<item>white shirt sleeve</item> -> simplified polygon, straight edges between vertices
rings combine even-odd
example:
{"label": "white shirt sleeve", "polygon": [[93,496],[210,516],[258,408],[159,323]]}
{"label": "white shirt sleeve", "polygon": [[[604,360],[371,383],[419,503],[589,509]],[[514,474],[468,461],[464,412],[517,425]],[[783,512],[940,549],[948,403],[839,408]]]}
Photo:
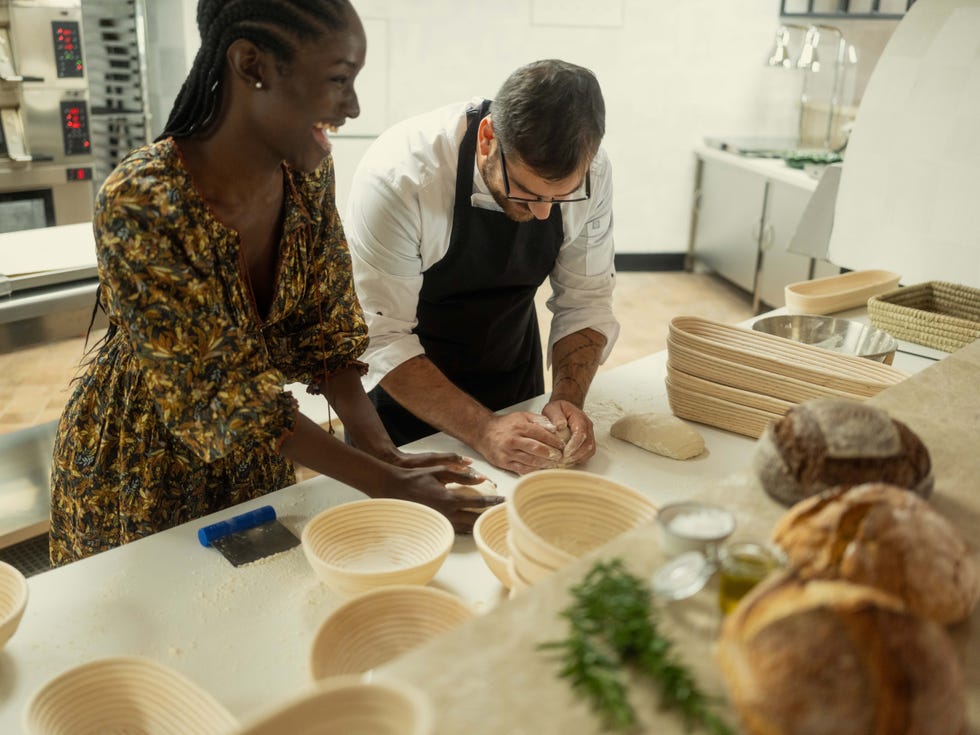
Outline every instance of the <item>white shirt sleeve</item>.
{"label": "white shirt sleeve", "polygon": [[351,254],[356,291],[363,309],[371,340],[363,356],[370,369],[363,381],[366,390],[371,390],[389,372],[407,360],[425,352],[414,332],[423,271],[445,256],[451,231],[459,139],[465,126],[465,104],[456,104],[402,123],[386,131],[368,150],[354,173],[344,225]]}
{"label": "white shirt sleeve", "polygon": [[584,202],[561,205],[565,238],[550,278],[553,293],[546,304],[553,315],[546,353],[549,367],[554,344],[562,338],[585,328],[593,328],[608,338],[601,357],[602,363],[607,359],[619,335],[620,326],[613,313],[612,298],[615,282],[611,165],[605,152],[601,147],[591,165],[592,190],[590,199]]}

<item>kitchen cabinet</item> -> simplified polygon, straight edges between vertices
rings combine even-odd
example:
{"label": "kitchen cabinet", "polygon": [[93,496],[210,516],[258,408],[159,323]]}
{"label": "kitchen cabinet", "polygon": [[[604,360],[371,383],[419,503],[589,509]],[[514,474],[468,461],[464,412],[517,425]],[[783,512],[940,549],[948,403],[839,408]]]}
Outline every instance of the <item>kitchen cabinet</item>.
{"label": "kitchen cabinet", "polygon": [[804,172],[788,168],[781,160],[748,158],[709,149],[700,149],[696,152],[697,160],[696,178],[687,268],[702,267],[715,272],[752,295],[754,311],[759,312],[764,306],[779,307],[784,305],[783,288],[790,283],[838,273],[840,269],[827,262],[790,252],[788,247],[817,182]]}

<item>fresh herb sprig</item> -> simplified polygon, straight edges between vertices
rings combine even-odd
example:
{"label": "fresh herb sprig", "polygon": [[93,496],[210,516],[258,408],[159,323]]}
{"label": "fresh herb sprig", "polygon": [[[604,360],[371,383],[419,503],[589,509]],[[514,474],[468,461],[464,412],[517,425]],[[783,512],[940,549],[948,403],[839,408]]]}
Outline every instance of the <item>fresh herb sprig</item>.
{"label": "fresh herb sprig", "polygon": [[595,564],[580,584],[570,589],[574,602],[561,613],[570,623],[571,631],[568,639],[541,644],[541,649],[561,651],[561,676],[568,679],[575,690],[586,696],[599,715],[606,729],[627,730],[636,724],[635,712],[629,701],[621,670],[623,665],[631,666],[657,683],[662,707],[680,711],[687,730],[699,725],[712,735],[733,735],[732,730],[711,709],[711,699],[700,690],[693,676],[674,655],[672,642],[658,630],[655,611],[650,604],[650,591],[641,580],[627,572],[621,558]]}

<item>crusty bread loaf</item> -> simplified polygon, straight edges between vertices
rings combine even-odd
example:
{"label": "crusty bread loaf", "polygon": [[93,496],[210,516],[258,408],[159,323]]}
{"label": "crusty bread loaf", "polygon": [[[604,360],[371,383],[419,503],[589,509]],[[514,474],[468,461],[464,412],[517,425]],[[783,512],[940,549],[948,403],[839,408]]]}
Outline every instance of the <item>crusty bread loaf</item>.
{"label": "crusty bread loaf", "polygon": [[966,735],[966,706],[963,676],[951,642],[941,625],[907,612],[897,600],[877,589],[841,581],[801,581],[792,571],[770,579],[752,591],[724,621],[716,655],[731,703],[749,735]]}
{"label": "crusty bread loaf", "polygon": [[945,624],[956,622],[968,616],[980,597],[980,572],[967,546],[954,528],[925,501],[901,488],[873,482],[846,489],[834,489],[800,502],[784,514],[773,530],[773,541],[785,551],[790,562],[804,578],[841,579],[877,587],[900,598],[913,612]]}
{"label": "crusty bread loaf", "polygon": [[819,398],[802,403],[789,410],[783,418],[769,425],[757,443],[754,458],[755,471],[767,493],[786,506],[835,486],[847,486],[875,481],[885,482],[909,489],[926,498],[932,493],[933,483],[929,453],[919,438],[904,424],[891,418],[883,410],[855,400],[828,398]]}

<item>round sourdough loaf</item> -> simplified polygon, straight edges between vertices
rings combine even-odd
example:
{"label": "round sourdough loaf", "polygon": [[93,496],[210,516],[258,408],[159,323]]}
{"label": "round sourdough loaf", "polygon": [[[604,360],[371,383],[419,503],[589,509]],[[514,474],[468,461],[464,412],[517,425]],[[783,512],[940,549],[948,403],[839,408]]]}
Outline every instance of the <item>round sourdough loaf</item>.
{"label": "round sourdough loaf", "polygon": [[906,611],[898,600],[879,590],[842,581],[802,581],[791,572],[774,577],[753,590],[724,621],[716,652],[729,698],[748,735],[964,735],[966,731],[966,706],[963,676],[951,642],[942,626]]}
{"label": "round sourdough loaf", "polygon": [[874,482],[846,489],[834,489],[800,502],[783,515],[773,530],[773,541],[784,550],[790,562],[803,578],[840,579],[876,587],[897,596],[913,612],[947,625],[968,617],[980,597],[980,571],[966,544],[949,522],[919,497],[899,487]]}
{"label": "round sourdough loaf", "polygon": [[875,481],[895,484],[927,497],[932,493],[933,481],[929,452],[919,438],[904,424],[891,418],[885,411],[853,399],[820,398],[801,403],[788,411],[783,418],[770,424],[757,442],[754,457],[754,469],[767,493],[781,503],[788,505],[835,486],[847,486]]}

